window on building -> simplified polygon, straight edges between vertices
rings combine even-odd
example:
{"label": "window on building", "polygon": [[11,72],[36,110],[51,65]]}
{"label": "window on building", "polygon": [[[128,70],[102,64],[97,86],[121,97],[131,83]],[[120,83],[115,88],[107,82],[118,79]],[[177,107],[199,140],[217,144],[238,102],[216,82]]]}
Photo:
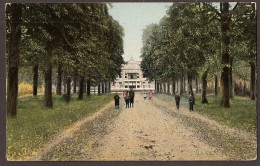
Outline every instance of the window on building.
{"label": "window on building", "polygon": [[128,88],[128,86],[125,86],[125,88]]}
{"label": "window on building", "polygon": [[125,78],[127,78],[127,75],[125,75]]}
{"label": "window on building", "polygon": [[131,75],[131,79],[133,79],[133,75]]}
{"label": "window on building", "polygon": [[137,78],[139,78],[139,74],[137,74]]}
{"label": "window on building", "polygon": [[140,85],[137,85],[137,88],[140,88]]}
{"label": "window on building", "polygon": [[145,85],[143,85],[143,88],[145,88]]}

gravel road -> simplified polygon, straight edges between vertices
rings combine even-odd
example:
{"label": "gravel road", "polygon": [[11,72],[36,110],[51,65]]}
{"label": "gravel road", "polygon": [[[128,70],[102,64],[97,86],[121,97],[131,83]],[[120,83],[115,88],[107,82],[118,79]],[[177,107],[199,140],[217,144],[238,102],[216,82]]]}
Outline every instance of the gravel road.
{"label": "gravel road", "polygon": [[130,161],[137,160],[147,160],[151,161],[158,160],[248,160],[254,160],[256,157],[256,136],[241,130],[230,128],[207,117],[203,116],[196,112],[189,112],[185,105],[181,106],[180,110],[176,110],[173,102],[173,98],[166,95],[154,95],[153,100],[144,100],[141,94],[136,93],[134,108],[125,108],[125,104],[121,100],[120,109],[115,110],[112,102],[92,117],[83,120],[64,132],[57,136],[38,152],[34,156],[26,160],[78,161],[84,161],[95,160],[108,161],[126,160]]}

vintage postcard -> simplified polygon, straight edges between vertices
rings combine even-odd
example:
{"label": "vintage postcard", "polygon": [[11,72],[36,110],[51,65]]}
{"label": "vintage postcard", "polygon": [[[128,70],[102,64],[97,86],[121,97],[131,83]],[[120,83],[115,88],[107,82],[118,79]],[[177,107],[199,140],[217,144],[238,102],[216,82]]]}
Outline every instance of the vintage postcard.
{"label": "vintage postcard", "polygon": [[98,3],[6,3],[6,106],[6,156],[8,161],[251,161],[257,159],[257,115],[256,102],[257,98],[256,87],[256,45],[257,39],[256,2],[188,2],[138,3],[100,2]]}

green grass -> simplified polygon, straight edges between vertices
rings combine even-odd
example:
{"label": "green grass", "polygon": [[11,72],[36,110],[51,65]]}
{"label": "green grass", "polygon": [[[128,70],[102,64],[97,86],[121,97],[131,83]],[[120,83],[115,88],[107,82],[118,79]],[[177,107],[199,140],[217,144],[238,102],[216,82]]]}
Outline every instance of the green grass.
{"label": "green grass", "polygon": [[70,126],[77,121],[85,117],[90,116],[99,110],[105,105],[113,100],[113,94],[105,94],[100,96],[96,95],[92,95],[89,97],[84,96],[84,100],[77,100],[77,96],[73,95],[70,103],[68,105],[65,101],[61,96],[53,95],[53,101],[54,105],[53,109],[49,109],[44,107],[44,96],[23,98],[18,100],[17,115],[15,118],[7,117],[7,157],[12,160],[19,159],[27,156],[32,155],[32,152],[36,151],[52,138],[56,134],[62,131]]}
{"label": "green grass", "polygon": [[231,106],[230,108],[224,108],[220,106],[220,101],[221,101],[220,97],[213,95],[208,95],[207,97],[209,104],[203,104],[199,101],[201,101],[200,95],[196,95],[195,97],[196,101],[195,110],[202,114],[206,115],[213,119],[217,121],[225,124],[231,127],[233,127],[245,130],[254,134],[256,134],[257,118],[256,104],[256,100],[250,100],[249,98],[241,97],[237,97],[233,98],[230,100]]}

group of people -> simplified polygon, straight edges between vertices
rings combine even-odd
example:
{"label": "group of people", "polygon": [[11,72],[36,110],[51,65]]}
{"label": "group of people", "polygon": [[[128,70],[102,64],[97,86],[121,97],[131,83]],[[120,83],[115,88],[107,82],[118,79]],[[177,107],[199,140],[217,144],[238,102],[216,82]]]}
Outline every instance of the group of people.
{"label": "group of people", "polygon": [[[133,90],[134,89],[130,89],[130,91],[124,91],[123,93],[123,97],[125,101],[126,104],[126,108],[129,108],[129,102],[130,104],[130,108],[133,107],[134,107],[134,100],[135,94]],[[189,110],[192,111],[193,111],[193,105],[195,105],[195,99],[193,93],[190,93],[189,96]],[[114,97],[115,103],[115,108],[118,109],[119,109],[119,102],[120,98],[117,92]],[[180,95],[176,94],[175,96],[176,106],[177,110],[179,110],[180,100]],[[152,98],[152,92],[151,89],[148,96],[151,101]],[[146,100],[147,96],[147,94],[145,91],[143,95],[144,100]]]}
{"label": "group of people", "polygon": [[[134,107],[134,100],[135,94],[133,90],[134,89],[130,89],[130,91],[124,91],[123,93],[123,97],[125,101],[126,105],[126,108],[129,108],[129,102],[130,104],[130,108],[133,107]],[[119,109],[119,102],[120,98],[117,92],[114,97],[115,103],[115,108],[118,109]]]}
{"label": "group of people", "polygon": [[[193,111],[193,105],[195,105],[195,99],[193,93],[190,93],[189,96],[189,110],[192,111]],[[175,95],[176,107],[178,111],[179,109],[180,101],[180,97],[177,93],[177,95]]]}
{"label": "group of people", "polygon": [[[149,94],[148,96],[151,101],[152,97],[152,91],[150,89]],[[147,96],[147,93],[145,91],[143,95],[144,100],[146,100]]]}

